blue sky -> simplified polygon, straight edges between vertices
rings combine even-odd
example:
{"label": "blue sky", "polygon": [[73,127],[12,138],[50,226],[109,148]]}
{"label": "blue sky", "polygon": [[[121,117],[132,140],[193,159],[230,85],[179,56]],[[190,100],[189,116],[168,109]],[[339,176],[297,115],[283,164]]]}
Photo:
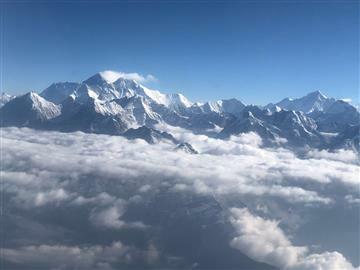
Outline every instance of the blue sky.
{"label": "blue sky", "polygon": [[148,85],[164,92],[181,92],[193,100],[198,101],[235,97],[249,103],[264,104],[268,102],[277,101],[286,96],[294,97],[301,96],[311,91],[320,90],[327,95],[342,98],[350,98],[358,103],[359,77],[359,5],[357,1],[178,1],[155,1],[97,2],[93,1],[79,2],[70,1],[42,2],[1,2],[2,22],[2,90],[15,94],[33,90],[41,91],[53,82],[64,81],[81,81],[98,71],[113,70],[153,75],[159,80]]}

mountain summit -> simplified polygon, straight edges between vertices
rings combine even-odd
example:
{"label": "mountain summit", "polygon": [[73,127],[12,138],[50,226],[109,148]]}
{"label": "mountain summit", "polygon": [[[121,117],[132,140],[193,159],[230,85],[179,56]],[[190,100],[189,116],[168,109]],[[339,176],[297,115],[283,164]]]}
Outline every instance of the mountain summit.
{"label": "mountain summit", "polygon": [[302,111],[305,113],[310,113],[314,111],[324,111],[332,105],[336,100],[332,98],[329,98],[324,95],[319,91],[315,91],[310,93],[303,97],[294,99],[288,98],[286,98],[272,106],[267,105],[270,107],[276,106],[287,110]]}

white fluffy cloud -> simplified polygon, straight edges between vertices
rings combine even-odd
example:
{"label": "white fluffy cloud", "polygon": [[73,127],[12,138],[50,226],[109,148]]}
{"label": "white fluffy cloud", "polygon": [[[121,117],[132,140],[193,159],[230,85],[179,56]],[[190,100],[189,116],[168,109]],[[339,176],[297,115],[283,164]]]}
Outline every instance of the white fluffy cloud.
{"label": "white fluffy cloud", "polygon": [[233,247],[240,250],[253,259],[273,265],[282,269],[293,270],[354,270],[355,268],[340,252],[326,252],[319,254],[308,254],[308,247],[294,246],[279,226],[279,222],[274,220],[267,220],[261,217],[251,214],[247,208],[234,208],[230,210],[232,215],[230,220],[238,235],[232,239],[231,244]]}
{"label": "white fluffy cloud", "polygon": [[127,73],[116,71],[109,70],[101,72],[100,73],[105,79],[106,80],[111,83],[115,82],[117,79],[122,78],[127,79],[134,80],[140,83],[151,82],[157,81],[157,78],[150,74],[144,76],[138,73]]}
{"label": "white fluffy cloud", "polygon": [[278,226],[278,222],[273,220],[266,220],[260,217],[252,215],[246,208],[241,209],[233,208],[231,210],[232,216],[230,221],[239,235],[232,239],[231,244],[234,247],[242,251],[250,257],[269,264],[284,268],[290,265],[294,265],[298,261],[299,257],[307,251],[307,247],[299,247],[293,246],[284,233]]}
{"label": "white fluffy cloud", "polygon": [[359,269],[359,267],[356,268],[352,266],[352,264],[346,260],[346,259],[341,253],[337,252],[326,252],[319,254],[312,254],[304,258],[291,268],[291,270],[340,270],[338,269],[345,270],[350,270]]}
{"label": "white fluffy cloud", "polygon": [[93,209],[91,213],[89,218],[92,223],[96,226],[115,229],[121,229],[125,227],[131,227],[140,229],[142,228],[146,228],[146,225],[139,221],[135,222],[128,223],[121,220],[122,215],[126,212],[126,203],[123,199],[118,199],[110,205],[103,207],[97,207]]}
{"label": "white fluffy cloud", "polygon": [[125,226],[125,222],[120,219],[123,214],[124,214],[125,210],[125,202],[122,200],[117,200],[115,204],[106,208],[98,209],[97,208],[93,210],[90,216],[90,220],[96,225],[98,226],[102,226],[112,228],[121,228]]}

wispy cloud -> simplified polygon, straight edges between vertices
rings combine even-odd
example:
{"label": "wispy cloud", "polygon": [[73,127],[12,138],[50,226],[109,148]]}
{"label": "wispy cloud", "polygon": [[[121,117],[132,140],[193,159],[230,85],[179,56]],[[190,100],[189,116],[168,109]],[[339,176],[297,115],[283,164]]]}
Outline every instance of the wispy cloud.
{"label": "wispy cloud", "polygon": [[140,83],[153,82],[155,82],[159,80],[154,76],[150,74],[146,75],[145,76],[138,73],[127,73],[118,71],[108,70],[99,73],[109,82],[114,82],[118,79],[121,78],[134,80]]}
{"label": "wispy cloud", "polygon": [[352,99],[350,98],[345,98],[341,99],[341,100],[348,103],[352,103]]}

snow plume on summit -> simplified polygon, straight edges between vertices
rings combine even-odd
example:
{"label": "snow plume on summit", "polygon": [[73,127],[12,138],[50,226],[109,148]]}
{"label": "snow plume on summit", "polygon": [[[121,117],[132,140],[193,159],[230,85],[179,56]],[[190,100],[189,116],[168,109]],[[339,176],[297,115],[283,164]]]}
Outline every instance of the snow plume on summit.
{"label": "snow plume on summit", "polygon": [[157,81],[157,78],[150,74],[144,76],[138,73],[128,73],[110,70],[106,70],[98,73],[109,83],[112,83],[119,79],[120,78],[132,80],[134,80],[140,83],[148,82]]}

